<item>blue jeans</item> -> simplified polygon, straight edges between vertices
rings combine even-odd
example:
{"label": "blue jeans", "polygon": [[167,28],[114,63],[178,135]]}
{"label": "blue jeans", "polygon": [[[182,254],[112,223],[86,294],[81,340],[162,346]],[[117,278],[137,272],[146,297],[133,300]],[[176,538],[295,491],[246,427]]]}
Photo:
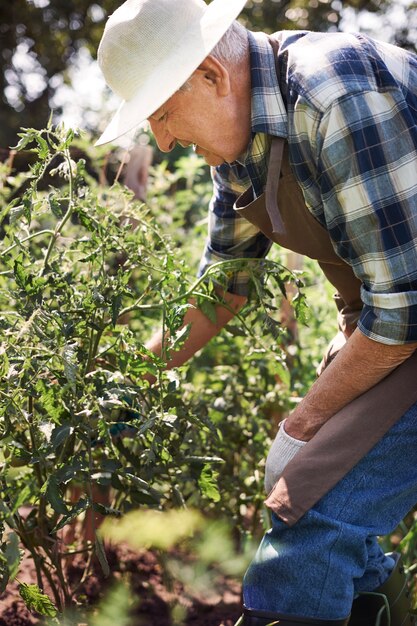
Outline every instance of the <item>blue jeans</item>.
{"label": "blue jeans", "polygon": [[349,615],[354,597],[360,592],[374,590],[388,578],[395,561],[383,554],[376,537],[391,533],[403,518],[417,502],[417,402],[402,417],[384,437],[341,481],[291,528],[272,513],[273,528],[266,533],[244,578],[243,589],[244,604],[251,609],[274,611],[286,614],[328,620],[344,619]]}

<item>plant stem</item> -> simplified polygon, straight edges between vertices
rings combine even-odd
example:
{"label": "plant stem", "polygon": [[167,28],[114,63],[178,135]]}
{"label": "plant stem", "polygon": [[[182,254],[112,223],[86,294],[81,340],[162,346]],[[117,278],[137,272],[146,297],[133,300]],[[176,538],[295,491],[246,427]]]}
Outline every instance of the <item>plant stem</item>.
{"label": "plant stem", "polygon": [[75,555],[76,554],[81,554],[90,553],[90,549],[88,548],[82,548],[82,549],[66,551],[64,552],[59,552],[61,558],[64,558]]}
{"label": "plant stem", "polygon": [[[83,574],[79,582],[72,588],[71,592],[72,598],[82,586],[86,580],[90,573],[91,566],[94,556],[94,551],[90,549],[87,561],[84,570]],[[83,551],[78,551],[78,552],[82,552]]]}
{"label": "plant stem", "polygon": [[[36,455],[38,452],[35,433],[34,433],[32,420],[33,418],[33,397],[29,395],[28,402],[28,416],[27,420],[29,428],[29,432],[32,448],[32,452]],[[39,462],[34,463],[34,468],[40,490],[44,483]]]}
{"label": "plant stem", "polygon": [[17,247],[21,244],[33,239],[37,237],[45,234],[49,234],[54,235],[54,231],[47,229],[39,231],[38,231],[30,235],[11,245],[3,251],[0,253],[0,257],[4,256]]}
{"label": "plant stem", "polygon": [[[51,552],[42,540],[42,546],[48,558],[55,567],[55,570],[61,585],[61,590],[64,597],[64,605],[70,604],[71,599],[67,589],[68,585],[63,574],[60,560],[54,553],[56,542],[56,538],[54,541],[54,548]],[[46,523],[47,516],[46,511],[46,499],[44,495],[41,495],[39,501],[38,528],[42,538],[49,537],[49,533]],[[32,422],[33,416],[33,399],[30,395],[28,399],[29,423],[29,429],[33,452],[38,453],[35,433],[33,431],[33,426]],[[35,472],[40,489],[43,485],[43,480],[41,470],[39,463],[35,463]],[[46,566],[41,559],[41,566],[52,587],[53,585],[53,580]],[[58,591],[55,596],[61,599]]]}
{"label": "plant stem", "polygon": [[102,319],[101,325],[99,326],[100,330],[97,330],[94,335],[94,331],[92,331],[89,348],[89,352],[87,361],[84,373],[84,376],[91,371],[92,364],[96,357],[101,338],[104,331],[105,326]]}
{"label": "plant stem", "polygon": [[55,549],[57,541],[55,538],[55,543],[54,548],[52,552],[48,554],[52,564],[55,566],[55,570],[59,580],[64,598],[64,603],[65,607],[69,607],[72,602],[72,597],[69,586],[68,581],[65,576],[63,570],[62,566],[61,557],[59,551]]}
{"label": "plant stem", "polygon": [[48,581],[50,586],[59,612],[63,612],[65,604],[64,603],[59,592],[59,589],[56,584],[54,580],[43,559],[42,558],[41,567],[43,572]]}
{"label": "plant stem", "polygon": [[72,215],[74,208],[74,178],[72,170],[72,165],[69,150],[65,149],[63,153],[68,165],[69,188],[69,192],[68,196],[69,200],[68,209],[60,222],[58,222],[52,235],[44,258],[42,269],[40,275],[43,275],[48,265],[51,254],[56,242],[60,235],[63,228]]}
{"label": "plant stem", "polygon": [[35,549],[31,545],[29,537],[23,522],[20,515],[15,516],[16,529],[18,533],[19,538],[22,544],[30,553],[32,557],[35,566],[37,582],[38,586],[43,590],[43,583],[41,567],[39,562],[40,558],[37,554]]}
{"label": "plant stem", "polygon": [[[187,299],[194,295],[198,287],[219,270],[227,267],[236,264],[236,260],[226,260],[215,263],[208,268],[205,273],[194,282],[187,291],[169,301],[169,306]],[[139,305],[138,302],[142,299],[142,295],[134,304],[129,307],[127,307],[120,312],[118,318],[135,310],[162,310],[165,305],[160,303],[145,305]],[[239,259],[238,258],[239,263],[262,264],[265,268],[269,262],[264,259],[245,258]],[[271,262],[274,266],[278,265],[291,276],[295,277],[294,273],[289,269],[283,265],[275,262]]]}

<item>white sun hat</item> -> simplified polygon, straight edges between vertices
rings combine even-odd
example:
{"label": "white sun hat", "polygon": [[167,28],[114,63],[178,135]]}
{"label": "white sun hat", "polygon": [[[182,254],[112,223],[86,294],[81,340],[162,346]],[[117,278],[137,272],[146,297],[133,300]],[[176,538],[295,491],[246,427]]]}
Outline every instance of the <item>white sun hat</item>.
{"label": "white sun hat", "polygon": [[107,83],[122,101],[115,115],[95,145],[101,145],[112,141],[139,126],[175,93],[189,78],[220,40],[244,7],[247,0],[213,0],[209,6],[202,0],[127,0],[108,18],[98,51],[98,62]]}

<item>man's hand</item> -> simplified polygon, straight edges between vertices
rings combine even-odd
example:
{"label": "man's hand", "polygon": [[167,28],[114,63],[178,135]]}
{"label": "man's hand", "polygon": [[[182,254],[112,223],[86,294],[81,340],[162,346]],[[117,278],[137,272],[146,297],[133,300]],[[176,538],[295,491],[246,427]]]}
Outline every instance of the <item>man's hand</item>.
{"label": "man's hand", "polygon": [[293,412],[286,420],[286,431],[290,436],[300,440],[306,441],[310,440],[323,424],[338,411],[354,399],[375,385],[409,357],[417,349],[417,342],[401,345],[387,345],[372,340],[356,329],[339,353],[336,359],[332,361],[315,382],[308,393]]}

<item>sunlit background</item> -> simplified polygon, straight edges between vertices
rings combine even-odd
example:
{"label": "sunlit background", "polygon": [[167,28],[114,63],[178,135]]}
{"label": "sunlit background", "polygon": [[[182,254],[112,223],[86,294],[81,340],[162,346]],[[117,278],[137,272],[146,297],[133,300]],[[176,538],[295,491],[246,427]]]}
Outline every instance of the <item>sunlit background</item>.
{"label": "sunlit background", "polygon": [[[0,31],[1,53],[0,89],[2,96],[0,107],[0,149],[4,150],[15,143],[16,134],[21,126],[41,128],[45,125],[52,109],[54,121],[64,120],[67,125],[86,129],[96,136],[101,131],[119,102],[107,89],[96,62],[95,54],[107,16],[121,3],[117,0],[103,0],[101,5],[85,0],[3,0],[0,4]],[[351,0],[347,2],[323,0],[250,0],[240,19],[250,29],[271,32],[281,29],[306,29],[324,31],[360,31],[415,51],[417,40],[417,3],[410,0]]]}

